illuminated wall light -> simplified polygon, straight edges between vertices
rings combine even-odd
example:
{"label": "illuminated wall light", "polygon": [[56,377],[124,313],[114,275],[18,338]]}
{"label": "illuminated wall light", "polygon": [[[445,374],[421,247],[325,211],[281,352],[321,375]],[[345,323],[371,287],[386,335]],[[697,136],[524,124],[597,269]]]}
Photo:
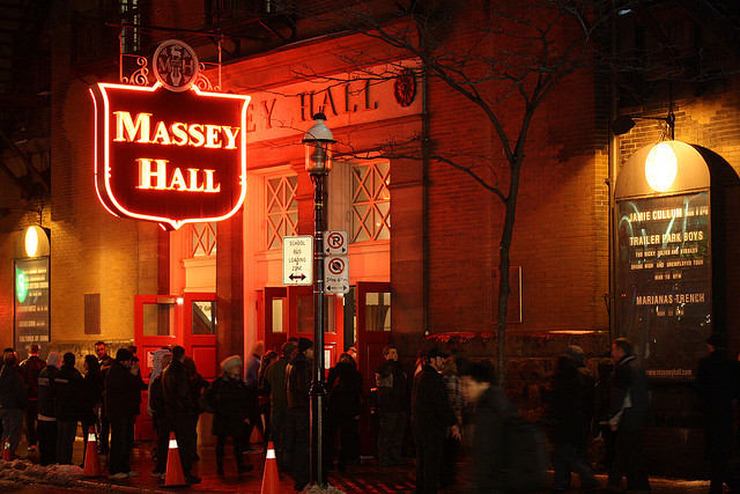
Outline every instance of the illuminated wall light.
{"label": "illuminated wall light", "polygon": [[32,226],[27,228],[25,233],[24,240],[25,253],[27,257],[36,257],[38,254],[39,246],[39,242],[38,227]]}
{"label": "illuminated wall light", "polygon": [[177,297],[176,300],[177,305],[183,305],[184,303],[184,298],[182,297]]}
{"label": "illuminated wall light", "polygon": [[653,147],[648,154],[645,163],[645,178],[652,189],[658,192],[665,192],[669,190],[673,184],[677,175],[678,169],[678,162],[677,157],[669,142],[661,142]]}

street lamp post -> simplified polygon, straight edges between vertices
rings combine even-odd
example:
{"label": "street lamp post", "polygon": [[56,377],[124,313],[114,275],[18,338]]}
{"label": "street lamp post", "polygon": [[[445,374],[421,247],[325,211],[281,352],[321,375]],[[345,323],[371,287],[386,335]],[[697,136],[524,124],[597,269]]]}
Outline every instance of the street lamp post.
{"label": "street lamp post", "polygon": [[310,429],[311,449],[310,453],[311,481],[321,486],[327,485],[324,467],[324,422],[323,417],[326,392],[324,384],[324,331],[325,295],[323,237],[326,226],[326,179],[332,165],[331,146],[335,141],[330,130],[325,124],[326,116],[322,113],[318,113],[313,116],[314,124],[305,134],[303,140],[306,152],[305,167],[314,185],[314,346],[313,377],[310,390],[311,406],[311,418]]}

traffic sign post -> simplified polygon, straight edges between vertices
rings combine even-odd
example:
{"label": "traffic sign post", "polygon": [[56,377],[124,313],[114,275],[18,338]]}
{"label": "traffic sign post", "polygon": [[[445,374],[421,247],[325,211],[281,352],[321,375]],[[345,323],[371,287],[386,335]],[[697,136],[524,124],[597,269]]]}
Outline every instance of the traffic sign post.
{"label": "traffic sign post", "polygon": [[349,264],[347,255],[330,255],[325,258],[325,289],[326,293],[335,294],[344,294],[348,293],[350,288],[349,279]]}
{"label": "traffic sign post", "polygon": [[348,252],[348,235],[346,231],[338,231],[326,231],[324,237],[324,253],[327,255],[346,255]]}
{"label": "traffic sign post", "polygon": [[294,286],[308,285],[309,286],[313,284],[313,257],[314,252],[313,247],[313,236],[287,236],[283,237],[283,284]]}

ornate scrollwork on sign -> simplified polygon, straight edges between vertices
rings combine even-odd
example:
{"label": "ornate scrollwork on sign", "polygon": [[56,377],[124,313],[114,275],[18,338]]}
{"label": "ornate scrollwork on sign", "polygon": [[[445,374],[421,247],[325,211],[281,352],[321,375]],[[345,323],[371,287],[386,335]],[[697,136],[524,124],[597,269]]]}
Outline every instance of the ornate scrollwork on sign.
{"label": "ornate scrollwork on sign", "polygon": [[196,79],[194,83],[199,89],[207,91],[220,91],[220,85],[214,85],[211,81],[209,77],[203,72],[210,67],[217,66],[217,64],[210,64],[206,62],[200,62],[200,70]]}
{"label": "ornate scrollwork on sign", "polygon": [[124,57],[135,59],[136,65],[138,68],[132,72],[129,76],[121,75],[121,83],[139,86],[149,86],[149,74],[148,61],[146,57],[135,55],[124,55]]}

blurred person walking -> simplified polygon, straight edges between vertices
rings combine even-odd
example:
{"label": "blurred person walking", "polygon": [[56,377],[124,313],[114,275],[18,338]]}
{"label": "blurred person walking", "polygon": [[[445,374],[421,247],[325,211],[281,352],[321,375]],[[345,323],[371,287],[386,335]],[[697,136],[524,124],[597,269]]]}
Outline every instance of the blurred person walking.
{"label": "blurred person walking", "polygon": [[264,434],[263,439],[266,444],[271,434],[270,409],[271,411],[270,400],[270,389],[266,379],[266,371],[279,357],[278,353],[274,351],[268,351],[262,357],[258,374],[257,399],[257,409],[259,418]]}
{"label": "blurred person walking", "polygon": [[217,437],[216,451],[217,475],[224,477],[224,461],[225,447],[228,437],[232,439],[233,450],[237,468],[238,476],[253,469],[252,465],[244,463],[242,452],[243,439],[248,427],[250,418],[250,410],[254,407],[255,393],[246,385],[241,376],[243,363],[239,356],[233,355],[221,361],[222,375],[217,378],[207,392],[207,399],[214,413],[212,433]]}
{"label": "blurred person walking", "polygon": [[15,457],[15,453],[20,440],[27,395],[23,378],[19,370],[16,352],[13,348],[6,348],[3,353],[2,367],[0,369],[0,420],[2,424],[2,447],[9,447],[11,457]]}
{"label": "blurred person walking", "polygon": [[83,404],[87,400],[83,393],[83,377],[75,367],[75,354],[68,352],[63,355],[62,365],[55,379],[56,395],[57,441],[56,461],[60,464],[72,464],[73,449],[77,428],[77,424],[80,419]]}
{"label": "blurred person walking", "polygon": [[276,457],[280,471],[285,471],[288,466],[285,447],[285,437],[287,425],[287,417],[286,368],[297,348],[293,342],[287,342],[282,345],[280,358],[271,364],[265,372],[265,385],[269,392],[270,406],[270,436],[273,441],[276,452]]}
{"label": "blurred person walking", "polygon": [[441,373],[444,368],[445,360],[448,355],[437,349],[432,349],[428,354],[428,362],[422,369],[414,382],[412,409],[412,423],[416,447],[416,493],[421,494],[436,494],[440,486],[440,476],[445,438],[450,434],[456,439],[461,440],[460,431],[456,424],[456,418],[449,401],[446,386]]}
{"label": "blurred person walking", "polygon": [[585,354],[579,346],[571,345],[558,360],[556,370],[552,380],[548,411],[548,418],[553,428],[553,466],[555,471],[553,490],[562,493],[571,487],[571,471],[579,474],[581,489],[593,489],[598,486],[587,458],[587,451],[593,415],[595,398],[595,382],[590,372],[585,366]]}
{"label": "blurred person walking", "polygon": [[409,403],[409,387],[408,378],[399,361],[398,349],[390,344],[383,349],[384,362],[380,365],[375,374],[375,383],[378,390],[377,395],[377,402],[379,417],[377,445],[379,462],[381,466],[398,465],[402,463],[402,449],[408,417]]}
{"label": "blurred person walking", "polygon": [[338,469],[343,472],[347,465],[359,463],[359,445],[360,441],[359,428],[359,421],[362,404],[362,377],[356,366],[353,358],[347,353],[342,353],[339,358],[339,362],[330,370],[327,382],[328,398],[327,429],[327,447],[326,462],[331,468],[337,447],[335,446],[338,442]]}
{"label": "blurred person walking", "polygon": [[[456,426],[461,432],[463,429],[463,418],[464,400],[461,387],[461,380],[458,374],[457,360],[454,355],[450,355],[445,359],[445,363],[442,374],[446,387],[449,401],[456,419]],[[452,486],[456,482],[457,464],[461,448],[461,440],[459,436],[455,438],[449,431],[444,444],[444,452],[442,462],[442,469],[440,479],[440,486],[446,488]]]}
{"label": "blurred person walking", "polygon": [[31,344],[29,351],[29,356],[18,365],[27,390],[27,402],[25,412],[25,419],[27,443],[29,452],[36,451],[38,441],[37,428],[38,402],[38,378],[40,373],[46,365],[45,361],[39,357],[40,348],[38,344]]}
{"label": "blurred person walking", "polygon": [[153,477],[163,478],[166,472],[166,466],[170,428],[167,420],[163,392],[162,382],[163,372],[168,366],[172,359],[172,353],[168,348],[163,348],[155,351],[153,355],[153,367],[150,376],[150,380],[148,394],[148,410],[152,417],[156,437],[155,442],[154,458],[155,464],[152,474]]}
{"label": "blurred person walking", "polygon": [[57,352],[53,351],[48,353],[46,367],[40,372],[38,380],[38,412],[37,419],[39,446],[39,461],[42,466],[45,466],[56,463],[57,424],[56,413],[56,385],[55,381],[59,371],[58,367],[60,358]]}
{"label": "blurred person walking", "polygon": [[313,342],[305,338],[301,338],[298,343],[298,351],[286,368],[287,421],[286,426],[286,451],[291,463],[290,468],[296,491],[302,491],[309,482],[309,458],[310,398],[309,394],[312,377]]}

